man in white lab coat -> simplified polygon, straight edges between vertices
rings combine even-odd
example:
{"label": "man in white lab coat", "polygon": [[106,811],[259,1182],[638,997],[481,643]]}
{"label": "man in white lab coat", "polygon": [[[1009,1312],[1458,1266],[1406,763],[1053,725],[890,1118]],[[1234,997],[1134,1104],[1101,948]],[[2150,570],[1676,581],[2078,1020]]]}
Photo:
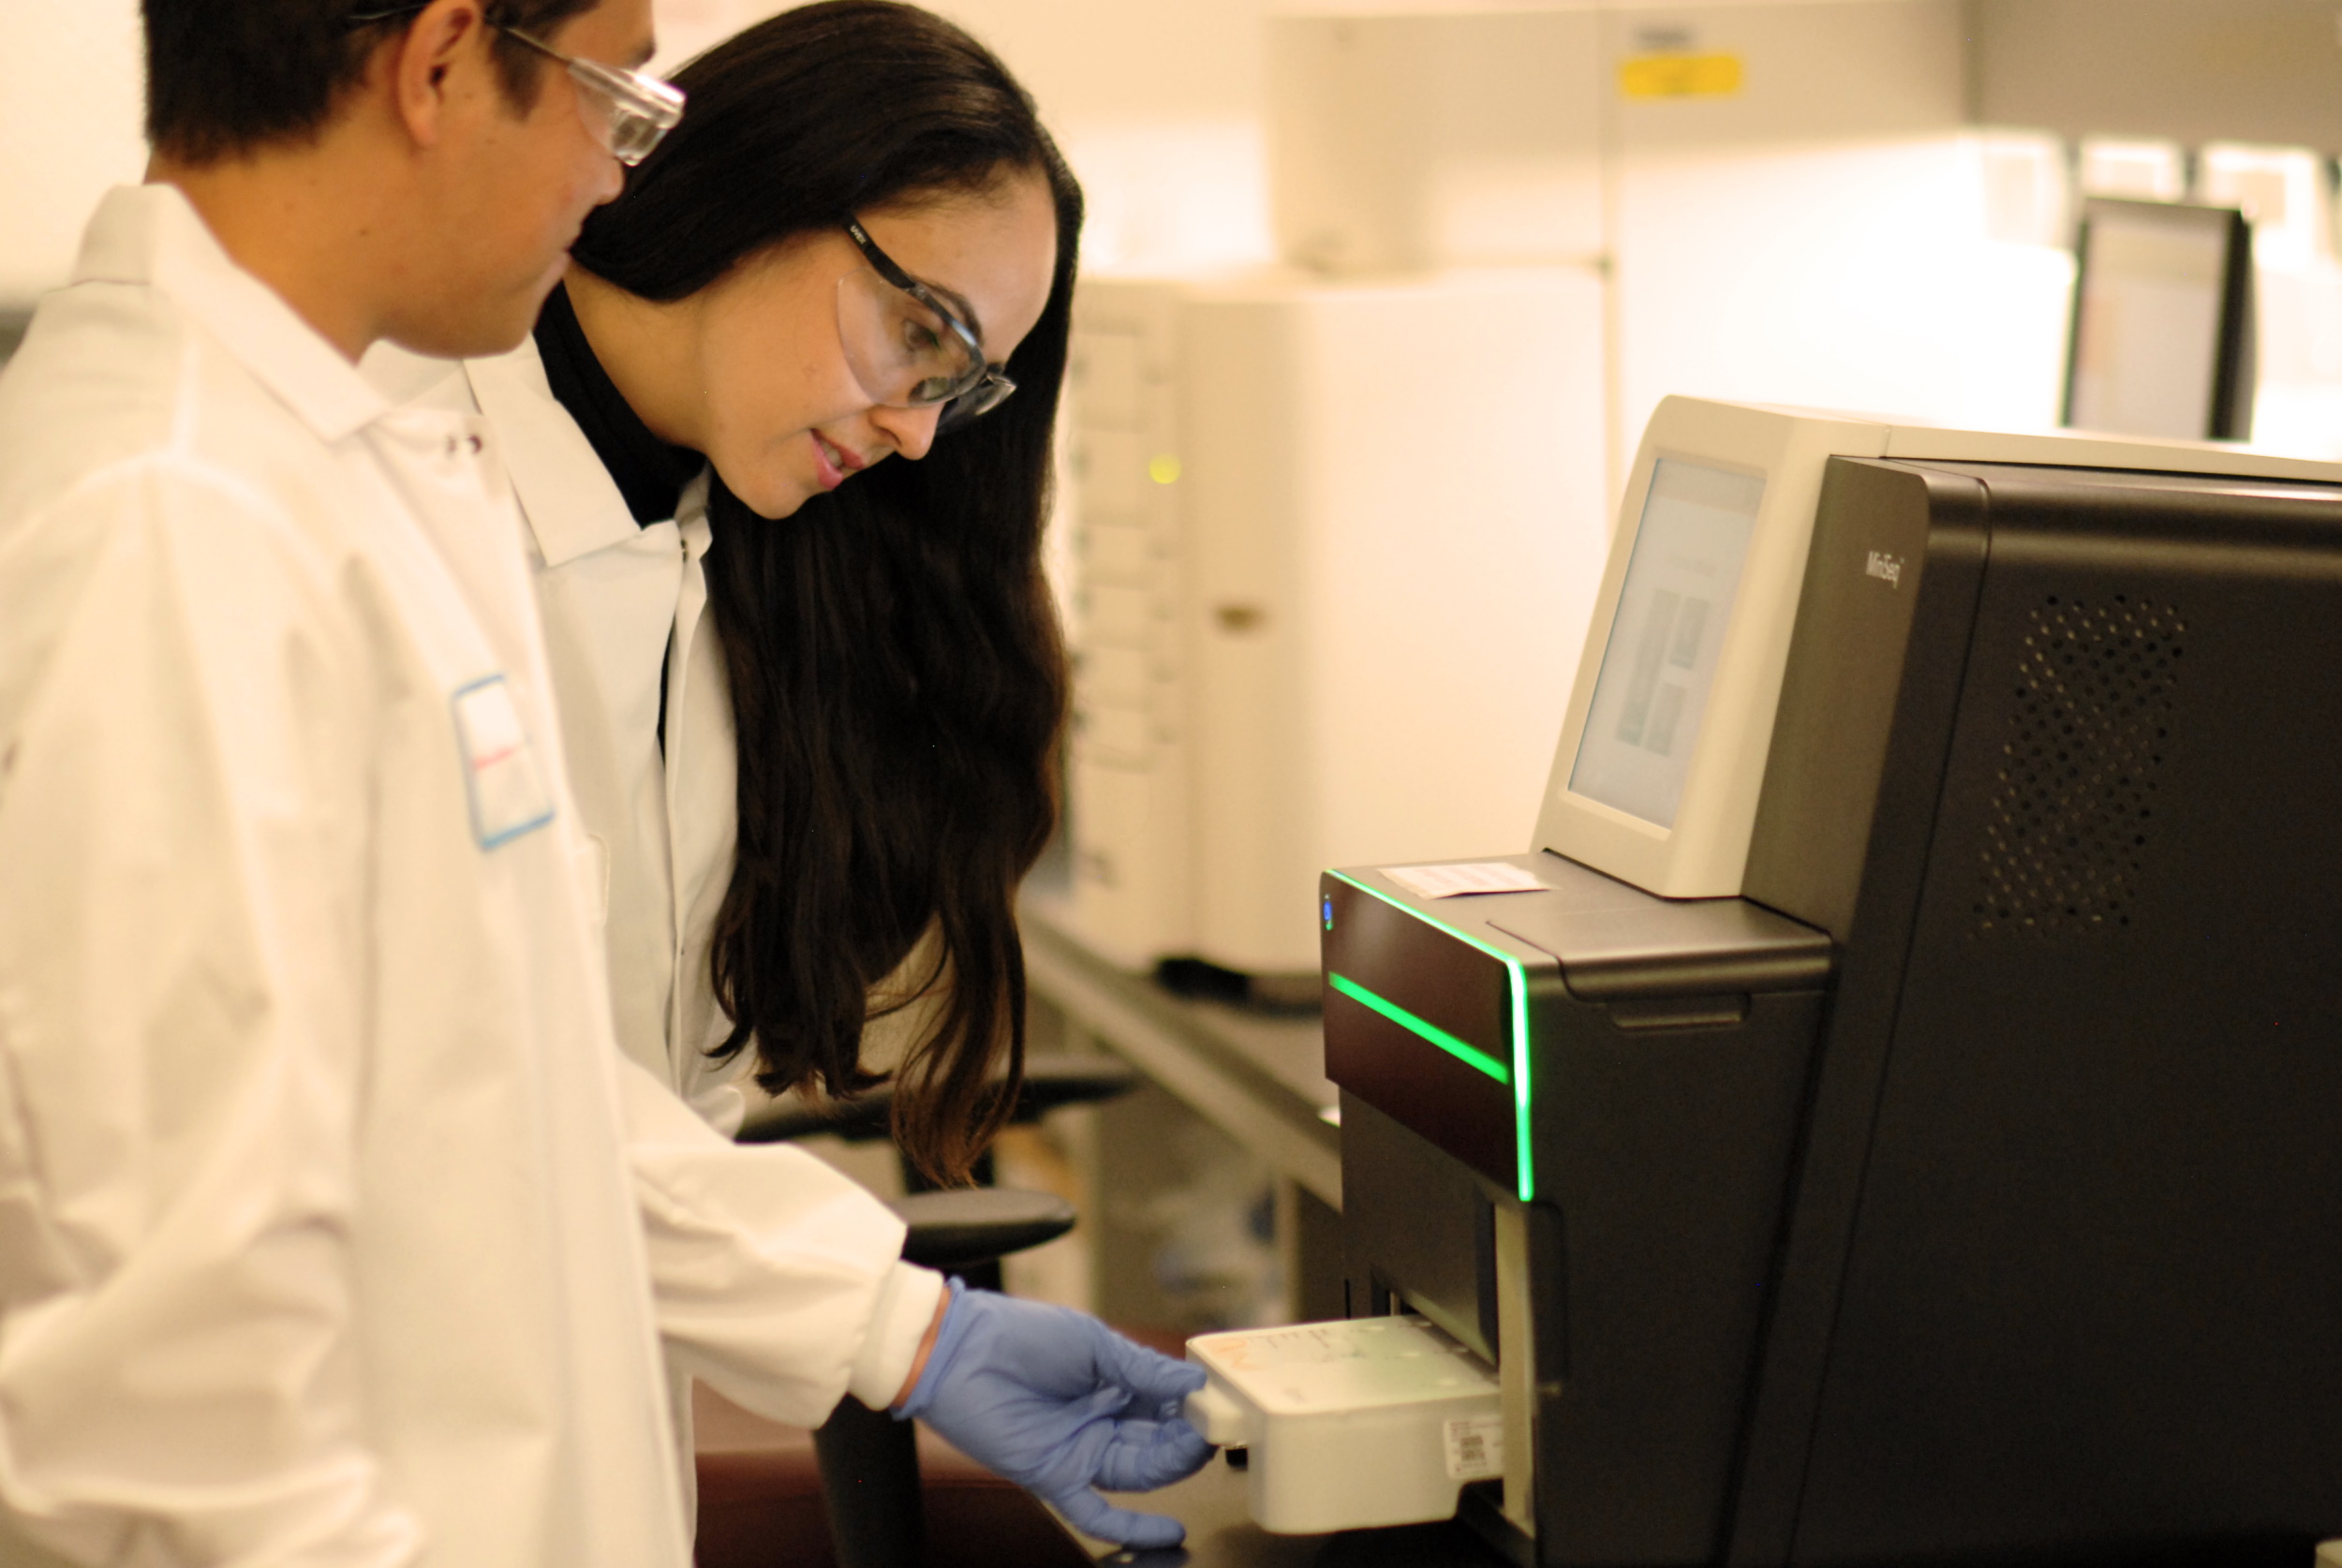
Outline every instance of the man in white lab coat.
{"label": "man in white lab coat", "polygon": [[497,351],[525,333],[586,208],[615,192],[620,156],[656,139],[657,87],[625,73],[649,54],[649,0],[147,0],[156,184],[111,194],[89,227],[72,287],[47,300],[0,388],[0,1561],[684,1568],[689,1554],[659,1342],[778,1412],[816,1419],[845,1389],[1003,1436],[996,1467],[1053,1487],[1156,1484],[1202,1457],[1184,1424],[1111,1420],[1119,1400],[1160,1411],[1178,1387],[1104,1344],[1065,1362],[1084,1332],[940,1300],[937,1281],[895,1261],[900,1238],[847,1183],[796,1177],[705,1200],[710,1176],[745,1158],[615,1052],[524,559],[497,453],[476,418],[386,406],[352,367],[377,338],[445,356]]}

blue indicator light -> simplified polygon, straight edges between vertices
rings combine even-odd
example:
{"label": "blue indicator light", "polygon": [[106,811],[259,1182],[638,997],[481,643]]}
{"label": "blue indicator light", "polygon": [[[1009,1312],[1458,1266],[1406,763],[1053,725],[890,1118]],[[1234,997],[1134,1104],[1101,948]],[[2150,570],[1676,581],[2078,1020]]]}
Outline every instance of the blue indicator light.
{"label": "blue indicator light", "polygon": [[1334,927],[1333,907],[1331,899],[1328,895],[1322,902],[1322,911],[1325,930],[1331,931]]}

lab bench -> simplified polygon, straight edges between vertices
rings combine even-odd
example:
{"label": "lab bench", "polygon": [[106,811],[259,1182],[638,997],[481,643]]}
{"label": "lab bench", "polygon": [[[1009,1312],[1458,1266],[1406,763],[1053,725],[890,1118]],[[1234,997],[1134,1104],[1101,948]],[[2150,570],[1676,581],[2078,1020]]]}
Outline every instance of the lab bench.
{"label": "lab bench", "polygon": [[1338,1093],[1324,1072],[1322,1026],[1314,1013],[1279,1014],[1174,993],[1147,973],[1118,968],[1053,917],[1045,900],[1028,897],[1021,911],[1030,989],[1032,1050],[1105,1051],[1136,1066],[1147,1081],[1139,1092],[1098,1108],[1082,1141],[1089,1195],[1082,1203],[1094,1311],[1169,1350],[1193,1333],[1303,1318],[1342,1316]]}
{"label": "lab bench", "polygon": [[1030,988],[1033,998],[1057,1012],[1067,1028],[1124,1058],[1336,1213],[1341,1207],[1340,1140],[1332,1118],[1339,1095],[1323,1072],[1323,1029],[1317,1018],[1265,1015],[1229,1004],[1172,995],[1147,975],[1118,969],[1030,902],[1020,911]]}

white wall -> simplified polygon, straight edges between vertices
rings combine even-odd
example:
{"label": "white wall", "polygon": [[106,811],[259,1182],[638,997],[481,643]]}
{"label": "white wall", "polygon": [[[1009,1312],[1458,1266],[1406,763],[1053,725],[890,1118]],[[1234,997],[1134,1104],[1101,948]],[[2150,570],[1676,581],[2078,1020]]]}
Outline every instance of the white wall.
{"label": "white wall", "polygon": [[[998,52],[1031,92],[1086,187],[1091,208],[1084,252],[1091,266],[1145,271],[1267,260],[1271,255],[1261,110],[1266,0],[931,0],[933,7],[964,25]],[[670,66],[748,23],[785,7],[779,0],[656,0],[663,65]]]}
{"label": "white wall", "polygon": [[0,59],[8,63],[8,85],[0,96],[0,309],[21,305],[67,276],[82,228],[97,196],[111,185],[139,178],[146,159],[141,126],[143,87],[137,0],[0,0]]}
{"label": "white wall", "polygon": [[[1266,259],[1270,249],[1259,108],[1265,0],[956,0],[938,6],[998,50],[1031,90],[1089,191],[1092,217],[1086,248],[1093,264],[1163,268]],[[137,0],[0,0],[0,57],[10,64],[10,86],[0,106],[0,310],[20,303],[65,278],[82,226],[96,198],[111,184],[138,178],[145,159],[140,126],[142,84]],[[775,0],[656,0],[663,65],[671,65],[781,6]]]}
{"label": "white wall", "polygon": [[[1265,115],[1268,15],[1372,8],[1374,0],[934,0],[998,50],[1034,93],[1090,194],[1086,256],[1092,270],[1159,273],[1270,259]],[[2055,366],[2038,345],[2060,340],[2066,259],[2039,245],[1995,245],[1957,259],[1921,241],[1862,270],[1878,300],[1808,300],[1787,286],[1747,343],[1716,338],[1661,266],[1622,300],[1619,328],[1637,343],[1684,341],[1703,392],[1864,403],[1987,422],[2053,405]],[[140,176],[141,74],[137,0],[0,0],[0,57],[11,64],[11,89],[0,96],[0,312],[20,306],[66,276],[82,223],[105,186]],[[2282,386],[2264,397],[2263,438],[2298,444],[2335,427],[2342,313],[2332,260],[2320,259],[2318,287],[2270,299],[2271,324],[2313,294],[2319,332],[2284,333],[2268,370]],[[1972,176],[1953,159],[1915,184],[1848,146],[1845,187],[1824,208],[1802,203],[1802,228],[1850,215],[1849,203],[1908,211],[1908,221],[1885,227],[1910,236],[1963,228]],[[1736,191],[1729,160],[1672,159],[1651,159],[1648,202],[1623,201],[1612,244],[1635,252],[1638,215],[1758,207],[1758,180]],[[781,7],[783,0],[654,0],[668,66]],[[1628,445],[1648,403],[1665,388],[1625,376],[1614,416]],[[1918,319],[1907,304],[1913,292],[1967,295],[1966,322]],[[1761,293],[1767,254],[1733,254],[1738,294]],[[1411,11],[1507,9],[1505,0],[1392,0]],[[1799,316],[1809,305],[1830,319],[1822,332]],[[1664,106],[1651,112],[1695,118],[1703,111]],[[1608,0],[1597,9],[1632,8],[1650,0]]]}

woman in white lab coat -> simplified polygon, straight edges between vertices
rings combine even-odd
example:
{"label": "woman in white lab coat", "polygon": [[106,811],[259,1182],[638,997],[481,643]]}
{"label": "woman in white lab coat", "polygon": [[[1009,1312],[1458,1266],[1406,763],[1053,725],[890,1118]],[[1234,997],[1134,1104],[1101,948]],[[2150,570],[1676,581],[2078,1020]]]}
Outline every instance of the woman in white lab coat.
{"label": "woman in white lab coat", "polygon": [[959,29],[912,7],[852,0],[784,13],[719,46],[680,74],[692,113],[575,245],[576,264],[523,354],[473,371],[482,407],[500,428],[543,563],[542,592],[582,811],[608,850],[609,935],[623,1038],[716,1120],[734,1114],[726,1081],[748,1068],[767,1087],[867,1087],[860,1049],[874,989],[906,969],[928,1023],[899,1072],[899,1134],[913,1157],[941,1176],[962,1172],[987,1134],[982,1088],[1002,1058],[1021,1058],[1023,979],[1012,897],[1053,822],[1052,759],[1064,706],[1063,658],[1038,555],[1080,215],[1080,193],[1014,80]]}
{"label": "woman in white lab coat", "polygon": [[[530,343],[441,390],[490,418],[526,515],[571,787],[593,849],[585,873],[602,910],[620,1044],[722,1130],[737,1127],[742,1072],[769,1087],[866,1088],[861,1043],[883,982],[920,994],[925,1025],[897,1072],[897,1133],[913,1159],[941,1177],[964,1173],[1003,1108],[984,1092],[999,1063],[1021,1064],[1024,982],[1012,898],[1054,821],[1053,760],[1065,705],[1064,658],[1039,557],[1052,427],[1065,361],[1081,194],[1024,95],[995,58],[950,22],[892,0],[832,0],[761,22],[678,72],[691,110],[616,201],[589,219]],[[1155,1425],[1150,1398],[1191,1385],[1192,1374],[1069,1314],[1047,1320],[971,1294],[934,1319],[931,1366],[963,1369],[897,1408],[926,1413],[968,1451],[1042,1491],[1090,1532],[1148,1546],[1177,1541],[1177,1525],[1105,1507],[1088,1486],[1160,1486],[1208,1452],[1183,1422]],[[1025,1441],[992,1392],[1066,1383],[1067,1354],[1084,1389],[1094,1375],[1141,1395],[1104,1471]],[[863,1338],[876,1344],[916,1331],[923,1295],[888,1292]],[[836,1386],[864,1353],[842,1341],[801,1347],[806,1382]],[[789,1165],[746,1162],[725,1183],[786,1181]],[[710,1215],[758,1202],[746,1187],[704,1195]],[[770,1238],[741,1251],[737,1273],[756,1278]],[[873,1201],[872,1247],[895,1245],[888,1219]],[[730,1390],[741,1368],[693,1366]]]}

